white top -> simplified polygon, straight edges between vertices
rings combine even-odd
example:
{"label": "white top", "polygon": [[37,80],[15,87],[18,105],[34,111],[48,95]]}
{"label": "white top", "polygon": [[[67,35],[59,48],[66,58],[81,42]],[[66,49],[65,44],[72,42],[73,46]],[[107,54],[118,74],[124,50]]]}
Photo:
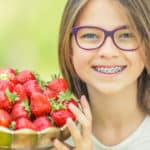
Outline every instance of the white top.
{"label": "white top", "polygon": [[[136,130],[135,132],[134,132],[124,140],[120,143],[116,145],[112,146],[107,146],[103,144],[93,136],[93,140],[94,150],[150,150],[150,116],[147,116]],[[72,140],[70,137],[67,141],[68,142],[66,143],[73,144]]]}

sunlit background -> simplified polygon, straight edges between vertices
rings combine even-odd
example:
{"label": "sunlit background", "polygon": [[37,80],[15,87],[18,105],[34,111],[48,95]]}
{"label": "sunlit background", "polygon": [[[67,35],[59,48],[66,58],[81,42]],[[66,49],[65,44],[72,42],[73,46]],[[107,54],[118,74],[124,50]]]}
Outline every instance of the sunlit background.
{"label": "sunlit background", "polygon": [[33,70],[41,74],[41,77],[45,79],[49,79],[50,75],[54,73],[59,73],[58,61],[57,54],[57,49],[58,39],[59,27],[62,14],[66,1],[67,0],[0,0],[0,67],[8,66],[20,69],[21,70],[28,69]]}

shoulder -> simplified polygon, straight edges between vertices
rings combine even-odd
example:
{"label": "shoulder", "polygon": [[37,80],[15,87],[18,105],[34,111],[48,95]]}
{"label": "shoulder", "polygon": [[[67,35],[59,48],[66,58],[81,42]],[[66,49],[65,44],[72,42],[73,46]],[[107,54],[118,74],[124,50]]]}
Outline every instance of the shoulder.
{"label": "shoulder", "polygon": [[142,150],[148,150],[150,147],[150,116],[148,115],[145,119],[141,126],[141,130],[138,131],[140,132],[138,132],[136,140],[133,141],[135,142],[133,142],[131,147],[133,148],[131,149]]}
{"label": "shoulder", "polygon": [[143,123],[143,128],[148,129],[150,129],[150,115],[147,115]]}
{"label": "shoulder", "polygon": [[150,115],[147,115],[146,117],[140,126],[138,131],[140,131],[136,133],[138,133],[137,135],[138,139],[137,137],[138,140],[138,143],[143,142],[141,143],[145,142],[144,143],[146,142],[149,143],[149,147],[150,145]]}

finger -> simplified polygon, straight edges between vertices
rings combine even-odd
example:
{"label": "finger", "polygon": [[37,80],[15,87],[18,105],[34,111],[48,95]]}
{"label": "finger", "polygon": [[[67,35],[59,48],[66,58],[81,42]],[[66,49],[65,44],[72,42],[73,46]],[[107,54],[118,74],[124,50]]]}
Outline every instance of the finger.
{"label": "finger", "polygon": [[69,150],[69,149],[65,144],[61,142],[57,139],[56,138],[53,142],[54,146],[55,146],[56,150]]}
{"label": "finger", "polygon": [[69,106],[69,108],[73,113],[74,114],[81,125],[82,129],[82,135],[85,137],[89,136],[90,134],[91,136],[91,123],[90,122],[83,113],[84,112],[80,112],[82,111],[78,109],[80,108],[78,108],[74,105],[70,103]]}
{"label": "finger", "polygon": [[[86,138],[90,139],[89,134],[90,133],[92,132],[92,116],[90,107],[88,102],[85,96],[86,95],[82,95],[80,100],[81,104],[82,110],[86,117],[89,121],[89,124],[86,124],[86,127],[88,132],[86,132],[86,130],[83,128],[82,134],[85,140]],[[85,130],[85,132],[83,131]]]}
{"label": "finger", "polygon": [[81,110],[73,104],[71,103],[70,102],[69,106],[68,106],[70,111],[75,115],[77,120],[82,124],[87,120],[85,116]]}
{"label": "finger", "polygon": [[80,99],[81,103],[81,106],[84,113],[88,119],[89,120],[92,122],[92,116],[89,104],[85,96],[83,96],[85,95],[81,96],[81,101]]}
{"label": "finger", "polygon": [[70,118],[68,118],[67,121],[67,125],[72,136],[73,141],[77,148],[78,146],[79,148],[79,146],[82,141],[82,137],[79,130],[76,125],[74,121]]}

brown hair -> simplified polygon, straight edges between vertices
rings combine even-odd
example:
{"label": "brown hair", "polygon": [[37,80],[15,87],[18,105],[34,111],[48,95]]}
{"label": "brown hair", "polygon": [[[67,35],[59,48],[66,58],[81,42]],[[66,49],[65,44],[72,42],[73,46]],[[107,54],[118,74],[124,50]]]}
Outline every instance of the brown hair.
{"label": "brown hair", "polygon": [[[150,60],[150,16],[150,1],[146,0],[118,0],[118,1],[124,9],[126,14],[128,17],[131,24],[136,30],[139,35],[143,40],[144,50],[144,54],[145,68],[138,81],[138,101],[142,109],[150,114]],[[77,17],[82,8],[86,5],[89,0],[68,0],[63,14],[60,30],[59,43],[59,52],[58,50],[59,58],[59,62],[60,68],[65,79],[67,79],[70,88],[74,95],[78,98],[79,98],[84,94],[88,99],[88,94],[87,90],[86,85],[79,77],[76,72],[72,63],[71,56],[71,29],[72,27],[75,23]]]}

